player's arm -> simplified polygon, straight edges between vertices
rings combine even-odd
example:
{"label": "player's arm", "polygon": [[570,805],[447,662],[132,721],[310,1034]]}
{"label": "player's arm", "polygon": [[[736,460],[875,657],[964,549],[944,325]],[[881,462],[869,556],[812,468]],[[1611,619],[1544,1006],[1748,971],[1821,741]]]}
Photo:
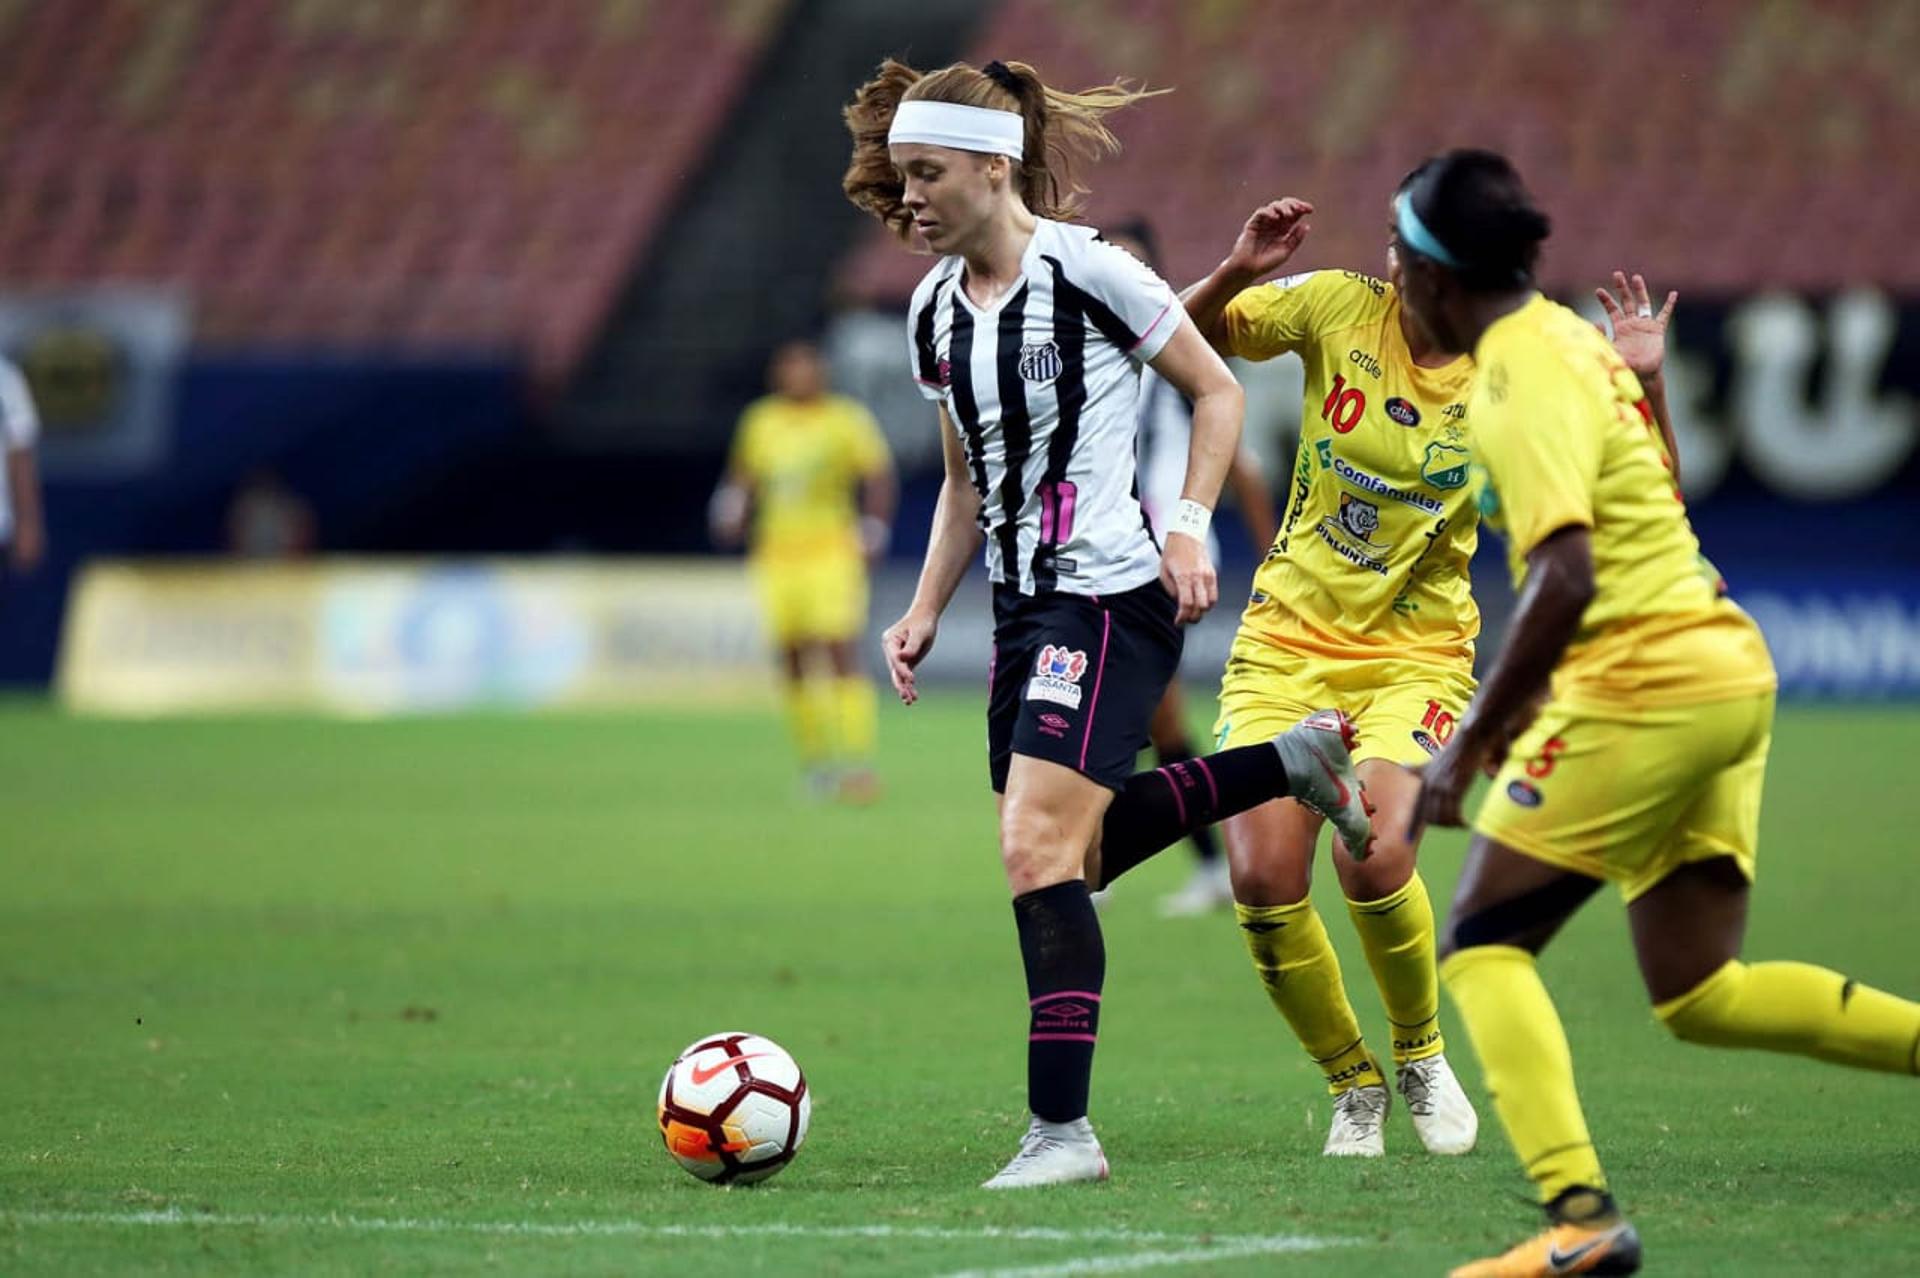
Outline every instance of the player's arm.
{"label": "player's arm", "polygon": [[882,645],[894,688],[904,704],[911,705],[918,699],[914,670],[934,644],[938,623],[971,562],[979,552],[984,536],[977,522],[982,500],[971,482],[958,433],[942,405],[939,411],[945,473],[936,505],[928,547],[914,597],[905,614],[882,634]]}
{"label": "player's arm", "polygon": [[1237,505],[1257,553],[1273,543],[1278,533],[1278,518],[1268,477],[1257,453],[1243,442],[1237,452],[1228,477]]}
{"label": "player's arm", "polygon": [[877,559],[885,554],[890,542],[893,517],[897,506],[898,482],[894,466],[889,458],[885,463],[863,475],[860,485],[860,534],[863,551],[869,559]]}
{"label": "player's arm", "polygon": [[1234,297],[1286,263],[1311,229],[1305,219],[1313,212],[1312,204],[1294,197],[1287,197],[1258,208],[1245,223],[1230,252],[1211,274],[1181,292],[1181,301],[1204,339],[1221,354],[1233,354],[1226,318],[1227,307]]}
{"label": "player's arm", "polygon": [[5,471],[0,480],[6,484],[14,517],[11,566],[22,574],[36,568],[44,557],[46,541],[38,466],[34,450],[39,430],[38,414],[24,377],[12,364],[0,362],[0,468]]}
{"label": "player's arm", "polygon": [[709,533],[716,544],[729,547],[737,546],[744,540],[753,507],[753,483],[749,455],[752,449],[756,417],[753,409],[748,409],[736,429],[726,468],[708,503]]}
{"label": "player's arm", "polygon": [[885,554],[890,542],[894,515],[897,508],[898,482],[892,455],[878,423],[862,408],[855,417],[855,457],[860,477],[858,491],[860,508],[859,533],[863,552],[869,560],[877,560]]}
{"label": "player's arm", "polygon": [[15,447],[6,451],[6,477],[14,519],[13,539],[10,553],[11,565],[17,572],[26,573],[36,568],[44,557],[46,542],[44,518],[40,497],[40,483],[35,455],[31,447]]}
{"label": "player's arm", "polygon": [[1590,528],[1572,523],[1550,534],[1527,554],[1527,576],[1501,652],[1444,750],[1424,768],[1422,796],[1415,808],[1410,838],[1417,838],[1423,824],[1463,825],[1462,804],[1475,773],[1492,750],[1503,749],[1509,740],[1509,725],[1528,714],[1573,638],[1596,590]]}
{"label": "player's arm", "polygon": [[1151,362],[1158,373],[1191,401],[1193,410],[1187,469],[1181,500],[1171,519],[1161,566],[1161,581],[1179,603],[1177,620],[1182,623],[1196,622],[1218,599],[1216,572],[1208,557],[1206,535],[1212,512],[1239,447],[1245,407],[1244,392],[1219,355],[1208,346],[1193,323],[1182,316],[1178,328]]}
{"label": "player's arm", "polygon": [[1637,273],[1630,278],[1623,272],[1615,270],[1613,277],[1619,298],[1604,287],[1595,292],[1612,325],[1614,346],[1641,383],[1667,452],[1676,487],[1680,480],[1680,459],[1664,384],[1665,335],[1679,295],[1671,290],[1656,314],[1644,277]]}

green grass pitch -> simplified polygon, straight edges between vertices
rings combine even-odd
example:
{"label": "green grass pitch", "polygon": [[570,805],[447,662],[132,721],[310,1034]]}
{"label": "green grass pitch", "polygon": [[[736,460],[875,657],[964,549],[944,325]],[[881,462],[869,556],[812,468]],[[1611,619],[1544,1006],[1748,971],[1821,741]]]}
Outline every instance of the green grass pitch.
{"label": "green grass pitch", "polygon": [[[1313,1072],[1258,989],[1228,918],[1162,922],[1152,907],[1187,869],[1175,854],[1125,880],[1106,919],[1110,964],[1093,1111],[1115,1171],[1110,1185],[989,1197],[975,1186],[1012,1152],[1022,1122],[1024,987],[995,853],[977,704],[959,696],[884,715],[886,799],[867,811],[803,803],[774,717],[743,713],[351,723],[285,720],[134,723],[70,720],[30,702],[0,709],[0,1272],[29,1273],[1010,1273],[1419,1274],[1504,1246],[1536,1223],[1454,1021],[1452,1054],[1485,1116],[1481,1149],[1462,1160],[1425,1157],[1397,1112],[1386,1159],[1368,1165],[1320,1159],[1327,1107]],[[1688,1274],[1913,1273],[1920,1254],[1920,1093],[1911,1080],[1673,1043],[1652,1020],[1636,981],[1617,898],[1601,896],[1543,965],[1565,1015],[1590,1116],[1618,1191],[1641,1225],[1653,1273]],[[1749,954],[1820,960],[1872,984],[1920,994],[1915,902],[1920,714],[1866,709],[1786,711],[1777,732]],[[767,1033],[797,1054],[817,1097],[811,1139],[794,1166],[767,1186],[723,1192],[693,1181],[664,1155],[652,1119],[660,1073],[688,1040],[724,1028]],[[1384,1024],[1329,869],[1315,886],[1374,1043]],[[1423,860],[1437,902],[1448,896],[1464,840],[1436,834]]]}

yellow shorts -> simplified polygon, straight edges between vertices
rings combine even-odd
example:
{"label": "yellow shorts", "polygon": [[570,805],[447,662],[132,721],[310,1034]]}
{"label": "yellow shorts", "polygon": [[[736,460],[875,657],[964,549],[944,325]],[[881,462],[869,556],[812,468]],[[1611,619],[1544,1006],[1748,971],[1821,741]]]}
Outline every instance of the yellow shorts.
{"label": "yellow shorts", "polygon": [[1267,741],[1319,709],[1341,709],[1354,723],[1360,739],[1354,760],[1383,759],[1406,767],[1424,762],[1449,739],[1476,686],[1469,669],[1410,662],[1394,658],[1339,660],[1243,639],[1236,643],[1222,682],[1219,717],[1214,725],[1218,749]]}
{"label": "yellow shorts", "polygon": [[1629,902],[1687,863],[1730,855],[1750,881],[1754,877],[1758,824],[1774,708],[1772,691],[1704,704],[1632,709],[1549,703],[1532,726],[1516,741],[1473,825],[1477,832],[1530,857],[1587,875],[1616,882]]}
{"label": "yellow shorts", "polygon": [[778,645],[815,641],[853,640],[865,629],[868,609],[868,579],[864,562],[857,553],[832,552],[803,556],[758,557],[749,564],[770,638]]}

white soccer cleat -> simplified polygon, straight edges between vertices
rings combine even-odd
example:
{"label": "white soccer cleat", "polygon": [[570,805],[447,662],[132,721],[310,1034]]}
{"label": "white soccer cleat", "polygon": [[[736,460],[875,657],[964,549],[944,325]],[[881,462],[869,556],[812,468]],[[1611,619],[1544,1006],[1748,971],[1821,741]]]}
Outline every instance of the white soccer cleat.
{"label": "white soccer cleat", "polygon": [[1109,1175],[1108,1164],[1088,1120],[1084,1117],[1068,1123],[1045,1122],[1035,1117],[1022,1142],[1020,1150],[1010,1162],[981,1187],[989,1190],[1027,1188],[1077,1182],[1106,1180]]}
{"label": "white soccer cleat", "polygon": [[1162,898],[1159,904],[1159,915],[1168,918],[1197,916],[1232,907],[1234,899],[1226,859],[1222,856],[1197,865],[1188,881],[1179,891]]}
{"label": "white soccer cleat", "polygon": [[1475,1146],[1478,1127],[1478,1115],[1442,1054],[1398,1066],[1396,1073],[1396,1085],[1411,1115],[1418,1136],[1428,1152],[1445,1155],[1465,1154]]}
{"label": "white soccer cleat", "polygon": [[1373,835],[1370,817],[1371,807],[1353,769],[1350,751],[1357,745],[1357,733],[1348,717],[1337,710],[1318,711],[1272,740],[1286,770],[1291,796],[1332,822],[1354,858],[1363,860],[1370,853]]}
{"label": "white soccer cleat", "polygon": [[1335,1097],[1333,1121],[1322,1154],[1328,1156],[1355,1157],[1379,1157],[1384,1155],[1384,1125],[1390,1106],[1390,1093],[1384,1085],[1367,1085],[1350,1088]]}

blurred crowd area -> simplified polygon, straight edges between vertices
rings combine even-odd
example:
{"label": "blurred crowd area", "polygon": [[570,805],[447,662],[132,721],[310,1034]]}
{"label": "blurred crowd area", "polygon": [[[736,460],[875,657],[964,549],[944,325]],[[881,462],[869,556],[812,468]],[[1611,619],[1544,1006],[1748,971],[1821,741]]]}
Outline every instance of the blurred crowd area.
{"label": "blurred crowd area", "polygon": [[[873,408],[904,477],[891,566],[909,575],[922,543],[939,455],[931,417],[907,380],[900,308],[927,261],[886,238],[839,197],[846,147],[837,109],[878,60],[1024,59],[1068,89],[1124,77],[1171,91],[1115,118],[1124,153],[1088,173],[1088,220],[1150,219],[1176,287],[1210,268],[1256,203],[1294,193],[1318,206],[1298,267],[1382,270],[1387,195],[1421,157],[1450,145],[1487,145],[1512,155],[1556,221],[1542,282],[1577,302],[1621,266],[1682,293],[1670,378],[1696,521],[1728,566],[1807,618],[1815,590],[1835,591],[1827,637],[1862,633],[1849,599],[1896,610],[1895,649],[1920,634],[1920,553],[1910,531],[1920,359],[1920,79],[1920,6],[1904,0],[936,0],[413,0],[0,0],[0,349],[24,370],[40,412],[48,554],[0,593],[0,680],[48,677],[74,571],[98,557],[246,554],[707,554],[704,508],[737,420],[780,342],[822,339],[841,385]],[[1297,367],[1249,367],[1249,439],[1282,474],[1299,413]],[[1230,565],[1256,550],[1226,530]]]}

